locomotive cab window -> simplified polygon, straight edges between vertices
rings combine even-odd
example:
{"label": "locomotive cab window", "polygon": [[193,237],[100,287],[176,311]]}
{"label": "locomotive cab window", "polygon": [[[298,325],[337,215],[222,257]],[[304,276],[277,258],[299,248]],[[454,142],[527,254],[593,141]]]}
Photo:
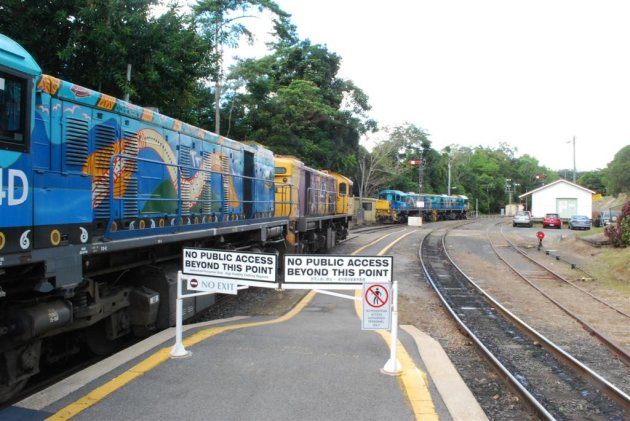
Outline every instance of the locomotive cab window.
{"label": "locomotive cab window", "polygon": [[30,127],[29,123],[27,106],[28,102],[28,90],[27,79],[11,75],[5,72],[0,71],[0,147],[7,149],[25,151],[27,138]]}
{"label": "locomotive cab window", "polygon": [[340,196],[346,196],[347,194],[347,184],[345,183],[340,183],[339,188],[339,192]]}

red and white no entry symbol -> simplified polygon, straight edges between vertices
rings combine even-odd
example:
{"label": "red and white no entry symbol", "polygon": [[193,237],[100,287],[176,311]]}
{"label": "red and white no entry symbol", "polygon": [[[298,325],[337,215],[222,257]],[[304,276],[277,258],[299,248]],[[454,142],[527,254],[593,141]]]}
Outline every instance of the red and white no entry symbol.
{"label": "red and white no entry symbol", "polygon": [[365,302],[371,307],[375,308],[379,308],[387,304],[389,298],[389,294],[388,289],[381,285],[377,284],[374,284],[369,286],[366,290],[365,295]]}
{"label": "red and white no entry symbol", "polygon": [[198,286],[198,280],[193,278],[194,279],[190,279],[190,287],[195,288]]}

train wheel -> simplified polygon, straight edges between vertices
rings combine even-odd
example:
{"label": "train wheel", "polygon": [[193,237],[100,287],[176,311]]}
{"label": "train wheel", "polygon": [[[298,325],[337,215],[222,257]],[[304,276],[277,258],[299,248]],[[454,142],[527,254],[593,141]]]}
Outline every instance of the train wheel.
{"label": "train wheel", "polygon": [[89,350],[94,354],[100,356],[109,354],[113,352],[117,345],[116,341],[107,339],[105,320],[102,320],[86,329],[86,343]]}

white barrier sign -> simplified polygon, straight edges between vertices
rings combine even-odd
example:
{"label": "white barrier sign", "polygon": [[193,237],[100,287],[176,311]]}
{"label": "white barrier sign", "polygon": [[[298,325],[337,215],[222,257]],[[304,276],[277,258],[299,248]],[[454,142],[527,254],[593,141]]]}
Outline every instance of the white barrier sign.
{"label": "white barrier sign", "polygon": [[323,255],[285,255],[284,262],[284,281],[282,285],[282,289],[303,288],[342,289],[360,289],[365,282],[375,282],[388,283],[392,281],[393,275],[393,256],[345,256]]}
{"label": "white barrier sign", "polygon": [[277,258],[275,254],[267,254],[204,249],[194,249],[184,248],[183,253],[183,273],[187,275],[196,275],[223,278],[236,279],[240,285],[261,286],[276,286]]}

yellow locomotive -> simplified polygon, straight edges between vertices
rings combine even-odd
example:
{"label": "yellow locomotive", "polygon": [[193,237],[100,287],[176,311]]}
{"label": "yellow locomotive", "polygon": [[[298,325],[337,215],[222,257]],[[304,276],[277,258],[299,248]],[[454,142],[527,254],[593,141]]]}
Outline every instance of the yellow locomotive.
{"label": "yellow locomotive", "polygon": [[352,181],[343,175],[328,171],[322,171],[311,168],[295,157],[289,156],[275,156],[275,177],[276,197],[275,216],[289,218],[289,230],[286,239],[291,252],[311,252],[323,249],[329,249],[339,242],[347,237],[349,224],[353,215]]}

